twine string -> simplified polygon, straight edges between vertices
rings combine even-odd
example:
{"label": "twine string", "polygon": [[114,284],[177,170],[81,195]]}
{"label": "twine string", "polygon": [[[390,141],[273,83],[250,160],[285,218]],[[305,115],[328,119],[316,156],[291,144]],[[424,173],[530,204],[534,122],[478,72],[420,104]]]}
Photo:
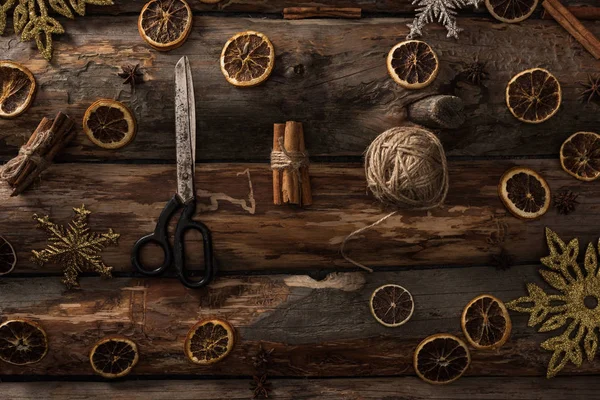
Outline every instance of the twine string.
{"label": "twine string", "polygon": [[[377,199],[385,205],[401,209],[428,210],[441,206],[445,200],[449,186],[447,161],[443,147],[436,135],[422,128],[411,126],[392,128],[382,133],[370,144],[365,153],[365,174],[368,188]],[[373,223],[350,233],[343,241],[341,245],[341,253],[344,259],[354,265],[372,273],[372,269],[352,259],[345,254],[345,245],[351,238],[376,226],[394,215],[399,211],[394,211]]]}
{"label": "twine string", "polygon": [[51,135],[51,130],[46,130],[39,133],[34,139],[32,143],[23,145],[20,149],[18,155],[14,158],[8,161],[0,170],[0,179],[11,181],[17,178],[26,166],[28,161],[31,161],[43,169],[47,167],[49,163],[46,159],[38,155],[37,153],[47,142]]}
{"label": "twine string", "polygon": [[307,151],[288,151],[285,147],[283,138],[279,138],[279,144],[282,151],[276,151],[274,149],[271,153],[271,169],[275,170],[290,169],[297,172],[301,168],[309,164],[309,159]]}

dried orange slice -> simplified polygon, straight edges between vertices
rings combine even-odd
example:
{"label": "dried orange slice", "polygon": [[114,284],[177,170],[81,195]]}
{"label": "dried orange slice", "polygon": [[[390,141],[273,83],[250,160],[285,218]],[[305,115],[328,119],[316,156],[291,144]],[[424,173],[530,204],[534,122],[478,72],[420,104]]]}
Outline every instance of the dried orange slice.
{"label": "dried orange slice", "polygon": [[93,103],[87,110],[84,116],[83,127],[86,134],[91,141],[98,146],[107,149],[116,149],[124,147],[134,139],[137,129],[136,121],[134,116],[130,109],[122,103],[108,99],[102,99]]}
{"label": "dried orange slice", "polygon": [[595,181],[600,175],[600,135],[592,132],[577,132],[569,137],[562,145],[560,151],[560,159],[562,168],[568,173],[578,179],[584,181]]}
{"label": "dried orange slice", "polygon": [[19,116],[27,110],[32,101],[36,91],[36,82],[34,76],[28,69],[21,65],[10,61],[0,61],[0,117],[5,118],[13,118]]}
{"label": "dried orange slice", "polygon": [[182,0],[152,0],[145,5],[142,10],[138,20],[138,29],[141,36],[148,44],[157,50],[162,51],[168,51],[179,47],[185,42],[191,31],[192,25],[192,12],[186,1]]}
{"label": "dried orange slice", "polygon": [[538,4],[538,0],[485,0],[485,5],[492,16],[497,20],[508,23],[514,23],[522,21],[528,18],[535,10]]}
{"label": "dried orange slice", "polygon": [[491,295],[483,294],[470,301],[464,309],[462,314],[461,323],[462,329],[465,336],[470,345],[477,349],[494,349],[499,347],[506,343],[510,336],[512,325],[509,314],[503,302],[497,298]]}
{"label": "dried orange slice", "polygon": [[228,40],[223,49],[220,59],[220,63],[222,72],[228,82],[236,86],[243,87],[249,87],[258,85],[266,80],[270,75],[274,67],[275,57],[275,53],[274,48],[268,37],[261,33],[253,31],[247,31],[236,34]]}
{"label": "dried orange slice", "polygon": [[433,384],[447,384],[456,380],[462,376],[469,366],[471,359],[469,351],[465,343],[454,335],[448,334],[435,334],[423,340],[418,346],[414,355],[414,367],[417,375],[426,382]]}
{"label": "dried orange slice", "polygon": [[184,351],[186,355],[192,362],[203,365],[209,365],[220,361],[230,353],[234,345],[235,339],[234,328],[227,322],[220,319],[213,318],[200,321],[191,328],[187,335],[184,347]]}
{"label": "dried orange slice", "polygon": [[131,340],[127,338],[114,336],[105,338],[96,343],[90,353],[89,359],[94,372],[105,378],[115,378],[122,377],[130,373],[130,372],[137,363],[139,359],[139,355],[137,345]]}
{"label": "dried orange slice", "polygon": [[500,181],[498,190],[500,198],[508,210],[515,216],[525,219],[535,219],[540,217],[548,211],[551,201],[551,195],[549,186],[543,177],[536,172],[528,168],[522,167],[514,167],[505,172]]}
{"label": "dried orange slice", "polygon": [[21,319],[13,319],[0,324],[0,360],[16,365],[24,365],[36,363],[42,360],[48,352],[48,342],[46,333],[37,323]]}
{"label": "dried orange slice", "polygon": [[540,123],[545,121],[552,117],[559,109],[562,97],[561,87],[558,81],[551,73],[544,69],[540,68],[532,68],[524,71],[516,75],[511,79],[506,88],[506,102],[509,109],[516,118],[524,122],[531,123]]}
{"label": "dried orange slice", "polygon": [[9,241],[0,235],[0,276],[5,275],[11,272],[14,268],[16,264],[17,260],[16,253]]}
{"label": "dried orange slice", "polygon": [[392,327],[400,326],[407,322],[411,317],[414,311],[414,301],[412,295],[402,286],[391,284],[387,284],[376,289],[372,294],[370,300],[370,309],[372,314],[378,322],[385,326]]}
{"label": "dried orange slice", "polygon": [[417,40],[409,40],[397,44],[389,51],[387,59],[387,66],[388,72],[393,79],[401,86],[408,89],[418,89],[426,87],[434,81],[439,71],[439,63],[437,55],[427,43]]}

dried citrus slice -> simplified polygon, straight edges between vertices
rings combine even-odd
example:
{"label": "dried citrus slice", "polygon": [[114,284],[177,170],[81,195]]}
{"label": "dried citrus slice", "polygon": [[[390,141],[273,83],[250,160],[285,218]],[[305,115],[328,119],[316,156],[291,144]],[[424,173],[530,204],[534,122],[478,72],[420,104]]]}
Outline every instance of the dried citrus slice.
{"label": "dried citrus slice", "polygon": [[417,375],[426,382],[433,384],[447,384],[456,380],[462,376],[469,366],[471,359],[469,351],[465,343],[454,335],[448,334],[435,334],[424,339],[418,346],[414,355],[414,367]]}
{"label": "dried citrus slice", "polygon": [[518,119],[524,122],[531,123],[540,123],[549,119],[558,111],[561,102],[562,94],[561,87],[558,81],[551,73],[544,69],[540,68],[532,68],[524,71],[514,76],[507,85],[506,92],[506,99],[507,105],[512,114]]}
{"label": "dried citrus slice", "polygon": [[510,23],[514,23],[522,21],[528,18],[534,11],[538,4],[538,0],[485,0],[485,5],[492,16],[499,21]]}
{"label": "dried citrus slice", "polygon": [[182,0],[152,0],[145,5],[142,10],[138,20],[138,29],[141,36],[148,44],[157,50],[162,51],[168,51],[179,47],[185,42],[191,31],[192,25],[192,12],[186,1]]}
{"label": "dried citrus slice", "polygon": [[484,294],[472,299],[463,310],[461,321],[462,330],[468,342],[476,349],[493,349],[504,345],[510,336],[512,325],[509,314],[503,302],[492,295]]}
{"label": "dried citrus slice", "polygon": [[389,51],[387,59],[387,66],[388,72],[393,79],[401,86],[408,89],[418,89],[423,88],[431,84],[436,77],[439,71],[439,64],[438,57],[430,46],[426,42],[415,40],[409,40],[397,44]]}
{"label": "dried citrus slice", "polygon": [[102,99],[93,103],[86,111],[83,122],[83,128],[89,139],[98,146],[107,149],[117,149],[123,147],[128,144],[134,139],[137,129],[135,118],[130,109],[122,103],[108,99]]}
{"label": "dried citrus slice", "polygon": [[414,311],[414,303],[412,295],[402,286],[391,284],[387,284],[376,289],[372,294],[370,300],[370,309],[372,314],[378,322],[385,326],[392,327],[400,326],[407,322],[411,317]]}
{"label": "dried citrus slice", "polygon": [[207,365],[215,363],[226,357],[231,351],[235,341],[235,337],[233,327],[226,321],[219,319],[205,319],[194,325],[188,332],[184,346],[184,351],[187,357],[193,362],[198,364]]}
{"label": "dried citrus slice", "polygon": [[600,135],[592,132],[577,132],[564,141],[560,150],[560,159],[562,168],[568,173],[578,179],[584,181],[592,181],[597,179],[600,175]]}
{"label": "dried citrus slice", "polygon": [[27,110],[31,103],[35,94],[36,88],[35,78],[29,70],[23,66],[14,62],[4,61],[0,61],[0,117],[5,118],[13,118],[18,116]]}
{"label": "dried citrus slice", "polygon": [[124,376],[130,373],[130,372],[137,363],[139,359],[139,355],[137,345],[127,337],[108,337],[101,340],[95,344],[89,356],[91,365],[95,373],[105,378],[116,378]]}
{"label": "dried citrus slice", "polygon": [[48,350],[48,342],[46,332],[35,322],[19,319],[13,319],[0,324],[0,359],[8,363],[16,365],[23,365],[36,363],[43,359]]}
{"label": "dried citrus slice", "polygon": [[14,268],[16,264],[17,259],[15,251],[11,244],[4,237],[0,236],[0,276],[5,275],[11,272]]}
{"label": "dried citrus slice", "polygon": [[551,195],[549,186],[543,177],[536,172],[528,168],[522,167],[514,167],[505,172],[500,181],[499,186],[499,195],[503,203],[512,214],[523,219],[534,219],[540,217],[548,211],[551,201]]}
{"label": "dried citrus slice", "polygon": [[228,82],[236,86],[243,87],[248,87],[255,86],[265,81],[270,75],[273,69],[275,60],[275,55],[274,48],[268,37],[261,33],[253,31],[247,31],[238,33],[228,40],[223,49],[220,59],[221,70]]}

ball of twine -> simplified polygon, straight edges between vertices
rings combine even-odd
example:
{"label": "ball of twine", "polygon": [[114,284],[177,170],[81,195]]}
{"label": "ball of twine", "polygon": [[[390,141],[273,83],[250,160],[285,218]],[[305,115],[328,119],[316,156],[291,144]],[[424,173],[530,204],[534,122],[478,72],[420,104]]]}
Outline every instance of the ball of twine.
{"label": "ball of twine", "polygon": [[370,144],[365,154],[365,173],[368,187],[375,197],[386,205],[392,205],[402,208],[408,208],[420,210],[427,210],[440,206],[445,200],[449,187],[447,161],[442,144],[434,134],[422,128],[411,126],[392,128],[382,133]]}

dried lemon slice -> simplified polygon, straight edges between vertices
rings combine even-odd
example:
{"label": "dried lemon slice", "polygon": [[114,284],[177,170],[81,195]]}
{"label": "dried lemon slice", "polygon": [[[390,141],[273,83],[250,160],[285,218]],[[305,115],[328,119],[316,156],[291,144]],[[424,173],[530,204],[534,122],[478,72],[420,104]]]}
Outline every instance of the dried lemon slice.
{"label": "dried lemon slice", "polygon": [[199,322],[191,328],[187,335],[184,347],[184,351],[187,357],[193,362],[198,364],[207,365],[219,362],[231,352],[235,341],[235,336],[233,327],[226,321],[214,318],[212,319],[206,319]]}
{"label": "dried lemon slice", "polygon": [[139,359],[139,355],[137,345],[128,338],[114,336],[105,338],[96,343],[89,356],[90,362],[94,372],[105,378],[116,378],[124,376],[130,373],[130,372],[137,363]]}
{"label": "dried lemon slice", "polygon": [[83,127],[86,134],[92,142],[100,147],[107,149],[116,149],[124,147],[134,139],[137,129],[136,121],[134,116],[130,109],[122,103],[108,99],[102,99],[93,103],[87,110],[84,116]]}
{"label": "dried lemon slice", "polygon": [[418,346],[415,352],[413,361],[416,374],[424,381],[433,384],[447,384],[456,380],[462,376],[469,366],[471,359],[469,351],[465,343],[454,335],[448,334],[436,334],[424,339]]}
{"label": "dried lemon slice", "polygon": [[414,301],[412,295],[402,286],[391,284],[387,284],[376,289],[373,293],[370,299],[370,309],[372,314],[378,322],[385,326],[392,327],[400,326],[407,322],[411,317],[414,311]]}
{"label": "dried lemon slice", "polygon": [[426,87],[434,81],[439,71],[439,64],[438,57],[430,46],[426,42],[415,40],[408,40],[400,43],[393,47],[388,54],[387,61],[388,74],[401,86],[408,89],[418,89]]}
{"label": "dried lemon slice", "polygon": [[182,0],[152,0],[145,5],[142,10],[138,20],[138,29],[141,36],[148,44],[157,50],[162,51],[168,51],[179,47],[185,42],[191,31],[192,25],[192,12],[186,1]]}
{"label": "dried lemon slice", "polygon": [[514,167],[505,172],[500,181],[498,190],[500,198],[509,211],[516,216],[525,219],[535,219],[540,217],[548,211],[551,203],[551,198],[550,189],[544,178],[536,172],[528,168],[522,167]]}
{"label": "dried lemon slice", "polygon": [[516,75],[511,79],[506,88],[506,102],[509,109],[516,118],[524,122],[531,123],[540,123],[545,121],[552,117],[559,109],[562,97],[561,87],[558,81],[551,73],[544,69],[540,68],[532,68],[524,71]]}
{"label": "dried lemon slice", "polygon": [[34,76],[28,69],[21,65],[10,61],[0,61],[0,117],[5,118],[13,118],[19,116],[27,110],[31,103],[35,94],[36,88],[36,84]]}
{"label": "dried lemon slice", "polygon": [[10,242],[0,235],[0,276],[5,275],[11,272],[14,268],[16,264],[17,258],[16,253]]}
{"label": "dried lemon slice", "polygon": [[593,181],[600,177],[600,135],[592,132],[577,132],[569,137],[562,145],[560,151],[560,159],[562,168],[569,174],[582,181]]}
{"label": "dried lemon slice", "polygon": [[6,321],[0,325],[0,360],[16,365],[24,365],[36,363],[42,360],[48,352],[48,342],[46,332],[35,322],[19,319],[15,319]]}
{"label": "dried lemon slice", "polygon": [[522,21],[528,18],[534,11],[538,4],[538,0],[485,0],[486,7],[492,16],[497,20],[508,23],[514,23]]}
{"label": "dried lemon slice", "polygon": [[464,334],[470,345],[477,349],[494,349],[499,347],[506,343],[510,336],[512,325],[509,314],[503,302],[497,298],[491,295],[483,294],[470,301],[464,309],[461,318],[461,326]]}
{"label": "dried lemon slice", "polygon": [[223,49],[220,59],[220,63],[222,72],[228,82],[236,86],[243,87],[249,87],[258,85],[266,80],[270,75],[274,67],[275,57],[274,48],[268,37],[261,33],[253,31],[247,31],[236,34],[228,40]]}

